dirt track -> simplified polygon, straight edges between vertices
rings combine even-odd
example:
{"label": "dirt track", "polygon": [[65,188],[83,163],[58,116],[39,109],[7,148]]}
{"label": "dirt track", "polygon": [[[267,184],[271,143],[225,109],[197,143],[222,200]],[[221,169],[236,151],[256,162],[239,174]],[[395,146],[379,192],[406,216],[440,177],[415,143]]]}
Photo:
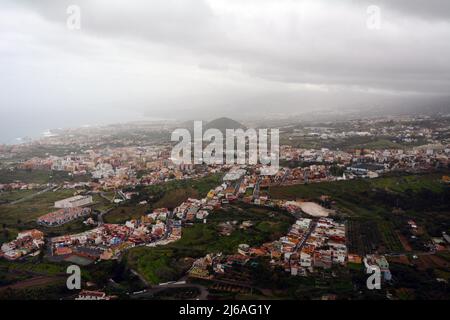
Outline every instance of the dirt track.
{"label": "dirt track", "polygon": [[401,243],[404,248],[405,251],[410,252],[412,251],[412,248],[408,241],[405,237],[405,236],[400,233],[401,232],[396,232],[397,235]]}
{"label": "dirt track", "polygon": [[56,282],[61,282],[65,279],[63,277],[53,276],[54,277],[46,276],[37,276],[30,279],[25,280],[9,285],[0,287],[0,291],[5,290],[8,288],[15,289],[26,289],[31,287],[44,286],[51,284],[58,283]]}

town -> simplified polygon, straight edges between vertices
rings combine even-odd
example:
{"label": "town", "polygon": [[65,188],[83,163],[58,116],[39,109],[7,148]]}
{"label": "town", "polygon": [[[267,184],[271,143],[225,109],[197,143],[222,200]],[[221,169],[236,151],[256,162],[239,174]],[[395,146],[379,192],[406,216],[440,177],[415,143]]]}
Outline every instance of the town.
{"label": "town", "polygon": [[[171,143],[165,142],[150,146],[86,146],[76,152],[64,155],[45,155],[14,162],[3,162],[3,173],[21,176],[36,174],[47,176],[45,182],[15,179],[0,185],[0,195],[24,194],[23,198],[6,199],[3,205],[13,207],[43,197],[52,198],[51,206],[40,207],[33,220],[27,222],[28,230],[21,226],[16,238],[2,242],[0,256],[9,262],[23,263],[35,257],[43,257],[47,263],[59,264],[72,263],[87,267],[127,259],[137,250],[153,250],[175,246],[200,227],[217,233],[216,239],[224,242],[233,241],[233,247],[208,245],[202,256],[184,257],[189,263],[178,276],[160,279],[188,288],[197,281],[208,281],[210,291],[249,293],[260,286],[253,284],[253,268],[269,268],[274,273],[281,271],[288,276],[300,279],[328,277],[328,272],[339,273],[358,271],[361,277],[377,266],[383,275],[383,287],[388,288],[396,282],[389,265],[405,261],[416,264],[424,257],[448,252],[450,238],[442,227],[427,238],[423,218],[403,212],[398,201],[394,208],[401,216],[394,221],[397,231],[387,230],[381,235],[347,212],[347,203],[326,189],[321,189],[323,185],[357,185],[362,181],[372,181],[376,186],[381,179],[400,179],[404,176],[438,175],[437,182],[441,188],[448,188],[449,145],[445,139],[436,139],[435,131],[401,126],[408,137],[418,135],[426,144],[410,147],[302,148],[290,143],[280,145],[280,168],[272,175],[264,174],[263,165],[203,164],[175,164],[170,157]],[[274,224],[269,220],[258,223],[259,216],[245,213],[262,209],[270,220],[286,219],[284,232],[266,233],[263,242],[233,240],[237,233],[258,235],[260,228]],[[331,129],[325,131],[316,126],[289,133],[293,139],[308,137],[323,140],[372,136],[375,131],[362,132],[350,131],[344,134],[333,134]],[[76,299],[111,299],[114,295],[108,295],[101,285],[96,291],[89,288],[80,292]],[[55,135],[44,140],[51,145],[64,145],[66,137]],[[284,193],[295,188],[319,191],[314,197],[305,193]],[[224,214],[235,210],[242,213],[226,219]],[[152,291],[148,288],[137,292],[136,296],[148,295]],[[11,148],[2,157],[12,159]],[[414,143],[414,139],[402,138],[403,143]],[[387,224],[379,221],[380,226],[368,223],[377,229]],[[447,283],[446,277],[437,277],[441,283]],[[146,277],[132,269],[142,280]],[[362,232],[364,238],[358,238],[358,232]],[[384,134],[393,133],[386,128]],[[310,132],[322,132],[319,136]],[[322,295],[328,299],[334,296]]]}

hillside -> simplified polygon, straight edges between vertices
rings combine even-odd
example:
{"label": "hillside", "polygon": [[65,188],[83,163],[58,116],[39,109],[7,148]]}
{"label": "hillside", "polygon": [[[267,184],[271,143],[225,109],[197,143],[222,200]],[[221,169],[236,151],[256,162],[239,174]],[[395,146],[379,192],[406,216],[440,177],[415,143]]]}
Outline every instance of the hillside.
{"label": "hillside", "polygon": [[[226,128],[227,129],[241,129],[246,130],[246,127],[240,123],[232,119],[225,117],[221,117],[208,122],[206,121],[201,121],[202,123],[203,132],[211,128],[218,129],[222,132],[225,133]],[[178,127],[188,129],[192,134],[193,132],[194,126],[194,122],[192,119],[191,121],[187,121],[182,124]]]}
{"label": "hillside", "polygon": [[232,119],[224,117],[222,117],[211,121],[207,123],[203,130],[206,130],[212,128],[218,129],[223,132],[227,129],[246,129],[246,127],[240,123]]}

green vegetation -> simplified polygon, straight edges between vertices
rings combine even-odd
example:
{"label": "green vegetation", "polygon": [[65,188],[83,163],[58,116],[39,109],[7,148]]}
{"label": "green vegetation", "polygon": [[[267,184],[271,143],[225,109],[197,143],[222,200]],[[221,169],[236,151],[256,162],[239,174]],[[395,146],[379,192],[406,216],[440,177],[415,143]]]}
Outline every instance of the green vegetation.
{"label": "green vegetation", "polygon": [[[354,280],[354,276],[361,274],[364,278],[364,273],[359,268],[348,268],[337,266],[327,270],[319,269],[313,274],[306,277],[295,277],[291,276],[280,267],[272,268],[267,258],[259,258],[254,270],[251,273],[253,282],[260,288],[264,288],[266,293],[268,293],[271,299],[299,299],[303,300],[320,299],[325,295],[335,295],[340,299],[354,299],[356,300],[365,298],[361,294],[356,292],[353,286]],[[354,282],[358,285],[358,280]],[[363,280],[365,286],[365,279],[360,279]]]}
{"label": "green vegetation", "polygon": [[165,192],[161,199],[157,201],[154,205],[155,208],[172,208],[176,207],[185,201],[189,198],[199,198],[199,195],[197,191],[191,187],[185,188],[180,188],[169,190]]}
{"label": "green vegetation", "polygon": [[22,261],[16,261],[14,262],[10,261],[0,260],[0,269],[5,270],[9,273],[18,273],[22,272],[27,273],[33,273],[45,275],[58,275],[65,274],[66,268],[63,264],[47,262],[40,261],[39,257],[35,257]]}
{"label": "green vegetation", "polygon": [[39,184],[54,183],[61,183],[66,181],[77,182],[85,181],[89,181],[89,177],[85,176],[78,176],[74,177],[70,176],[67,172],[60,171],[42,170],[34,170],[16,169],[12,170],[4,169],[0,169],[0,183],[6,184],[18,181],[26,183],[35,183]]}
{"label": "green vegetation", "polygon": [[[63,284],[63,279],[60,275],[65,275],[65,264],[46,262],[42,261],[42,256],[37,256],[18,261],[8,261],[1,259],[0,262],[0,299],[7,299],[16,297],[20,297],[25,293],[30,294],[34,292],[45,289],[50,286],[53,286],[57,283]],[[47,292],[46,290],[47,297],[53,293],[51,289]],[[14,286],[14,289],[6,288],[4,286],[10,286]],[[32,299],[38,298],[37,296]]]}
{"label": "green vegetation", "polygon": [[381,221],[377,223],[377,227],[381,234],[382,238],[382,242],[385,247],[387,248],[384,249],[388,252],[402,252],[404,248],[400,241],[398,237],[395,233],[393,224],[390,222],[385,221]]}
{"label": "green vegetation", "polygon": [[[257,245],[277,239],[286,232],[295,219],[288,214],[283,212],[273,212],[269,210],[250,206],[243,209],[232,207],[212,213],[208,218],[208,224],[196,224],[192,226],[183,228],[182,238],[177,241],[166,246],[153,248],[143,247],[133,249],[129,251],[126,257],[128,265],[136,270],[152,283],[158,283],[178,279],[190,267],[192,262],[191,258],[197,258],[213,252],[222,252],[227,255],[236,252],[238,244],[245,243],[252,245]],[[255,222],[255,226],[247,230],[237,229],[228,236],[220,236],[219,231],[219,223],[226,221],[240,221],[249,220]]]}
{"label": "green vegetation", "polygon": [[1,192],[0,195],[0,204],[3,204],[15,201],[31,195],[39,191],[40,190],[13,190],[15,191]]}
{"label": "green vegetation", "polygon": [[30,195],[37,193],[38,191],[31,192],[27,191],[20,191],[6,192],[2,194],[3,198],[9,201],[0,205],[0,242],[9,241],[16,237],[18,231],[28,229],[37,228],[45,232],[47,236],[55,236],[64,234],[81,232],[91,228],[82,223],[81,219],[76,220],[57,227],[41,227],[36,224],[36,219],[40,216],[50,212],[56,210],[53,206],[55,201],[63,199],[68,197],[73,196],[73,190],[69,190],[47,191],[36,196],[14,204],[11,203],[10,200],[17,200]]}
{"label": "green vegetation", "polygon": [[127,206],[119,206],[113,209],[109,212],[103,216],[104,222],[108,223],[119,224],[124,223],[128,220],[133,219],[137,219],[144,215],[148,210],[148,206]]}
{"label": "green vegetation", "polygon": [[[94,204],[92,207],[92,209],[100,212],[103,212],[111,208],[113,208],[114,204],[102,197],[98,194],[94,194],[92,195]],[[111,194],[106,194],[105,196],[108,198],[112,199],[114,195],[113,193]]]}
{"label": "green vegetation", "polygon": [[135,268],[141,274],[151,283],[154,284],[171,280],[176,280],[185,272],[190,268],[190,260],[182,259],[180,255],[171,248],[162,247],[160,248],[154,248],[150,249],[146,248],[141,248],[133,249],[128,256],[127,259],[131,267]]}
{"label": "green vegetation", "polygon": [[402,148],[403,146],[390,140],[388,137],[383,137],[379,138],[373,137],[353,137],[347,140],[343,145],[349,148],[359,148],[374,149],[397,148]]}
{"label": "green vegetation", "polygon": [[200,290],[194,287],[186,288],[170,288],[162,291],[155,294],[154,298],[156,299],[167,300],[184,300],[193,299],[199,295],[200,294]]}
{"label": "green vegetation", "polygon": [[391,272],[395,278],[393,288],[401,299],[435,300],[448,299],[448,284],[436,282],[436,270],[430,269],[423,271],[417,269],[417,267],[404,264],[392,263],[391,262],[390,267]]}
{"label": "green vegetation", "polygon": [[37,228],[44,232],[47,237],[52,237],[59,236],[67,234],[71,234],[83,232],[93,228],[92,227],[92,226],[84,224],[83,221],[84,220],[88,218],[86,217],[82,219],[81,218],[59,226],[51,227],[46,227],[40,226]]}
{"label": "green vegetation", "polygon": [[50,191],[37,195],[37,196],[22,202],[14,204],[4,204],[0,205],[0,224],[4,224],[9,228],[13,228],[24,229],[36,227],[35,222],[36,218],[53,210],[55,210],[53,206],[55,201],[69,197],[73,195],[73,190],[59,190],[54,192]]}
{"label": "green vegetation", "polygon": [[442,174],[426,174],[404,175],[397,174],[374,179],[359,179],[347,181],[316,183],[304,185],[270,187],[268,191],[274,199],[307,199],[318,200],[321,195],[330,195],[339,217],[347,219],[348,235],[350,242],[349,248],[351,252],[362,254],[378,250],[382,252],[399,252],[405,251],[396,233],[400,232],[410,239],[410,232],[406,222],[412,218],[423,229],[422,240],[418,240],[416,244],[412,243],[413,248],[417,250],[423,250],[423,241],[432,236],[440,236],[442,231],[450,231],[450,217],[448,213],[450,209],[450,187],[441,182]]}
{"label": "green vegetation", "polygon": [[35,286],[29,287],[31,288],[17,289],[7,288],[3,290],[0,290],[0,300],[57,300],[64,296],[73,295],[66,287],[64,278],[51,278],[53,279],[48,279],[46,285]]}
{"label": "green vegetation", "polygon": [[1,291],[1,287],[6,286],[22,281],[26,280],[32,277],[31,275],[25,274],[19,274],[11,273],[9,272],[5,269],[0,268],[0,289]]}
{"label": "green vegetation", "polygon": [[[94,204],[93,209],[99,211],[104,211],[111,209],[103,218],[106,223],[123,223],[131,219],[136,219],[149,212],[154,208],[163,208],[161,207],[173,208],[179,205],[190,197],[204,197],[213,188],[220,184],[222,180],[222,174],[215,174],[204,178],[188,180],[177,180],[171,181],[165,184],[155,185],[144,187],[138,187],[132,191],[136,191],[140,194],[119,205],[110,203],[98,194],[93,195]],[[150,205],[138,205],[139,202],[144,200],[148,201]],[[104,194],[108,198],[113,198],[114,194]]]}
{"label": "green vegetation", "polygon": [[128,202],[135,204],[141,201],[145,200],[151,203],[153,208],[157,208],[166,207],[171,209],[176,207],[186,200],[190,197],[197,198],[205,197],[208,192],[222,183],[223,173],[218,173],[216,174],[197,179],[173,180],[166,183],[149,186],[139,186],[134,190],[129,190],[139,192],[139,196],[135,197]]}
{"label": "green vegetation", "polygon": [[282,134],[280,138],[280,145],[290,145],[294,147],[318,149],[323,148],[347,150],[362,148],[371,149],[390,149],[388,148],[401,149],[410,148],[416,146],[426,144],[426,140],[419,137],[417,141],[413,142],[394,142],[395,137],[385,136],[380,136],[376,137],[370,136],[358,136],[343,138],[331,138],[324,140],[319,137],[309,136],[293,136],[289,133],[285,134]]}
{"label": "green vegetation", "polygon": [[354,217],[364,217],[368,218],[385,217],[390,214],[394,207],[406,210],[446,210],[448,206],[450,194],[450,188],[440,181],[442,175],[436,174],[430,174],[428,175],[422,175],[390,176],[374,179],[359,179],[347,181],[317,183],[291,186],[281,186],[271,187],[269,190],[270,195],[275,199],[316,199],[323,195],[330,195],[335,202],[337,207],[343,215]]}
{"label": "green vegetation", "polygon": [[19,153],[15,154],[15,155],[12,159],[8,159],[12,162],[19,162],[28,160],[34,157],[45,158],[50,155],[57,156],[63,156],[67,155],[71,153],[79,153],[83,151],[79,146],[75,145],[54,145],[36,144],[34,145],[29,145],[26,149],[21,149]]}

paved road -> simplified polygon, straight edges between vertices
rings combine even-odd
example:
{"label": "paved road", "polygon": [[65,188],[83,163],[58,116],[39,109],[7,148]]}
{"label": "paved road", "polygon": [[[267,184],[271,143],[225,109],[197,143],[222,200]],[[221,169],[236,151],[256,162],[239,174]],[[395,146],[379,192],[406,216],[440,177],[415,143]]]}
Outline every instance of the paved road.
{"label": "paved road", "polygon": [[209,294],[209,293],[206,287],[198,284],[188,283],[179,283],[184,281],[188,278],[185,276],[177,281],[177,283],[171,283],[156,285],[152,286],[143,276],[133,269],[129,270],[135,275],[143,282],[147,289],[142,292],[134,294],[130,294],[130,298],[151,298],[157,293],[167,289],[174,288],[197,288],[201,293],[195,298],[198,300],[206,300]]}
{"label": "paved road", "polygon": [[112,210],[113,210],[113,208],[109,208],[108,210],[100,212],[97,216],[98,220],[98,225],[100,225],[104,224],[103,216],[108,213]]}
{"label": "paved road", "polygon": [[136,276],[144,283],[147,288],[151,287],[151,286],[143,276],[133,269],[130,269],[131,273],[132,273]]}
{"label": "paved road", "polygon": [[285,181],[289,175],[291,171],[290,169],[287,169],[282,179],[281,178],[281,183],[280,181],[279,185],[283,185]]}
{"label": "paved road", "polygon": [[[302,239],[295,247],[293,251],[294,252],[300,252],[306,241],[314,230],[315,230],[316,224],[316,222],[314,221],[312,221],[309,228],[307,233],[305,233]],[[290,258],[289,259],[290,261]]]}
{"label": "paved road", "polygon": [[145,297],[151,298],[157,293],[167,289],[174,288],[194,288],[198,289],[201,293],[195,298],[198,300],[206,300],[209,294],[207,288],[201,285],[189,283],[181,284],[174,283],[172,284],[166,284],[162,285],[154,286],[148,289],[145,292],[129,295],[133,298],[147,298]]}
{"label": "paved road", "polygon": [[101,197],[110,202],[113,202],[113,200],[108,198],[103,191],[102,193],[101,191],[100,195]]}
{"label": "paved road", "polygon": [[392,253],[384,254],[385,256],[398,257],[409,256],[413,255],[420,256],[427,256],[434,255],[438,252],[420,252],[410,251],[406,253]]}
{"label": "paved road", "polygon": [[311,234],[315,229],[316,225],[316,222],[314,221],[312,221],[308,231],[303,237],[301,241],[297,244],[294,250],[296,252],[300,251],[302,248],[304,244]]}
{"label": "paved road", "polygon": [[260,183],[261,177],[258,177],[257,182],[256,182],[253,194],[253,198],[255,199],[258,199],[259,198],[260,190]]}

